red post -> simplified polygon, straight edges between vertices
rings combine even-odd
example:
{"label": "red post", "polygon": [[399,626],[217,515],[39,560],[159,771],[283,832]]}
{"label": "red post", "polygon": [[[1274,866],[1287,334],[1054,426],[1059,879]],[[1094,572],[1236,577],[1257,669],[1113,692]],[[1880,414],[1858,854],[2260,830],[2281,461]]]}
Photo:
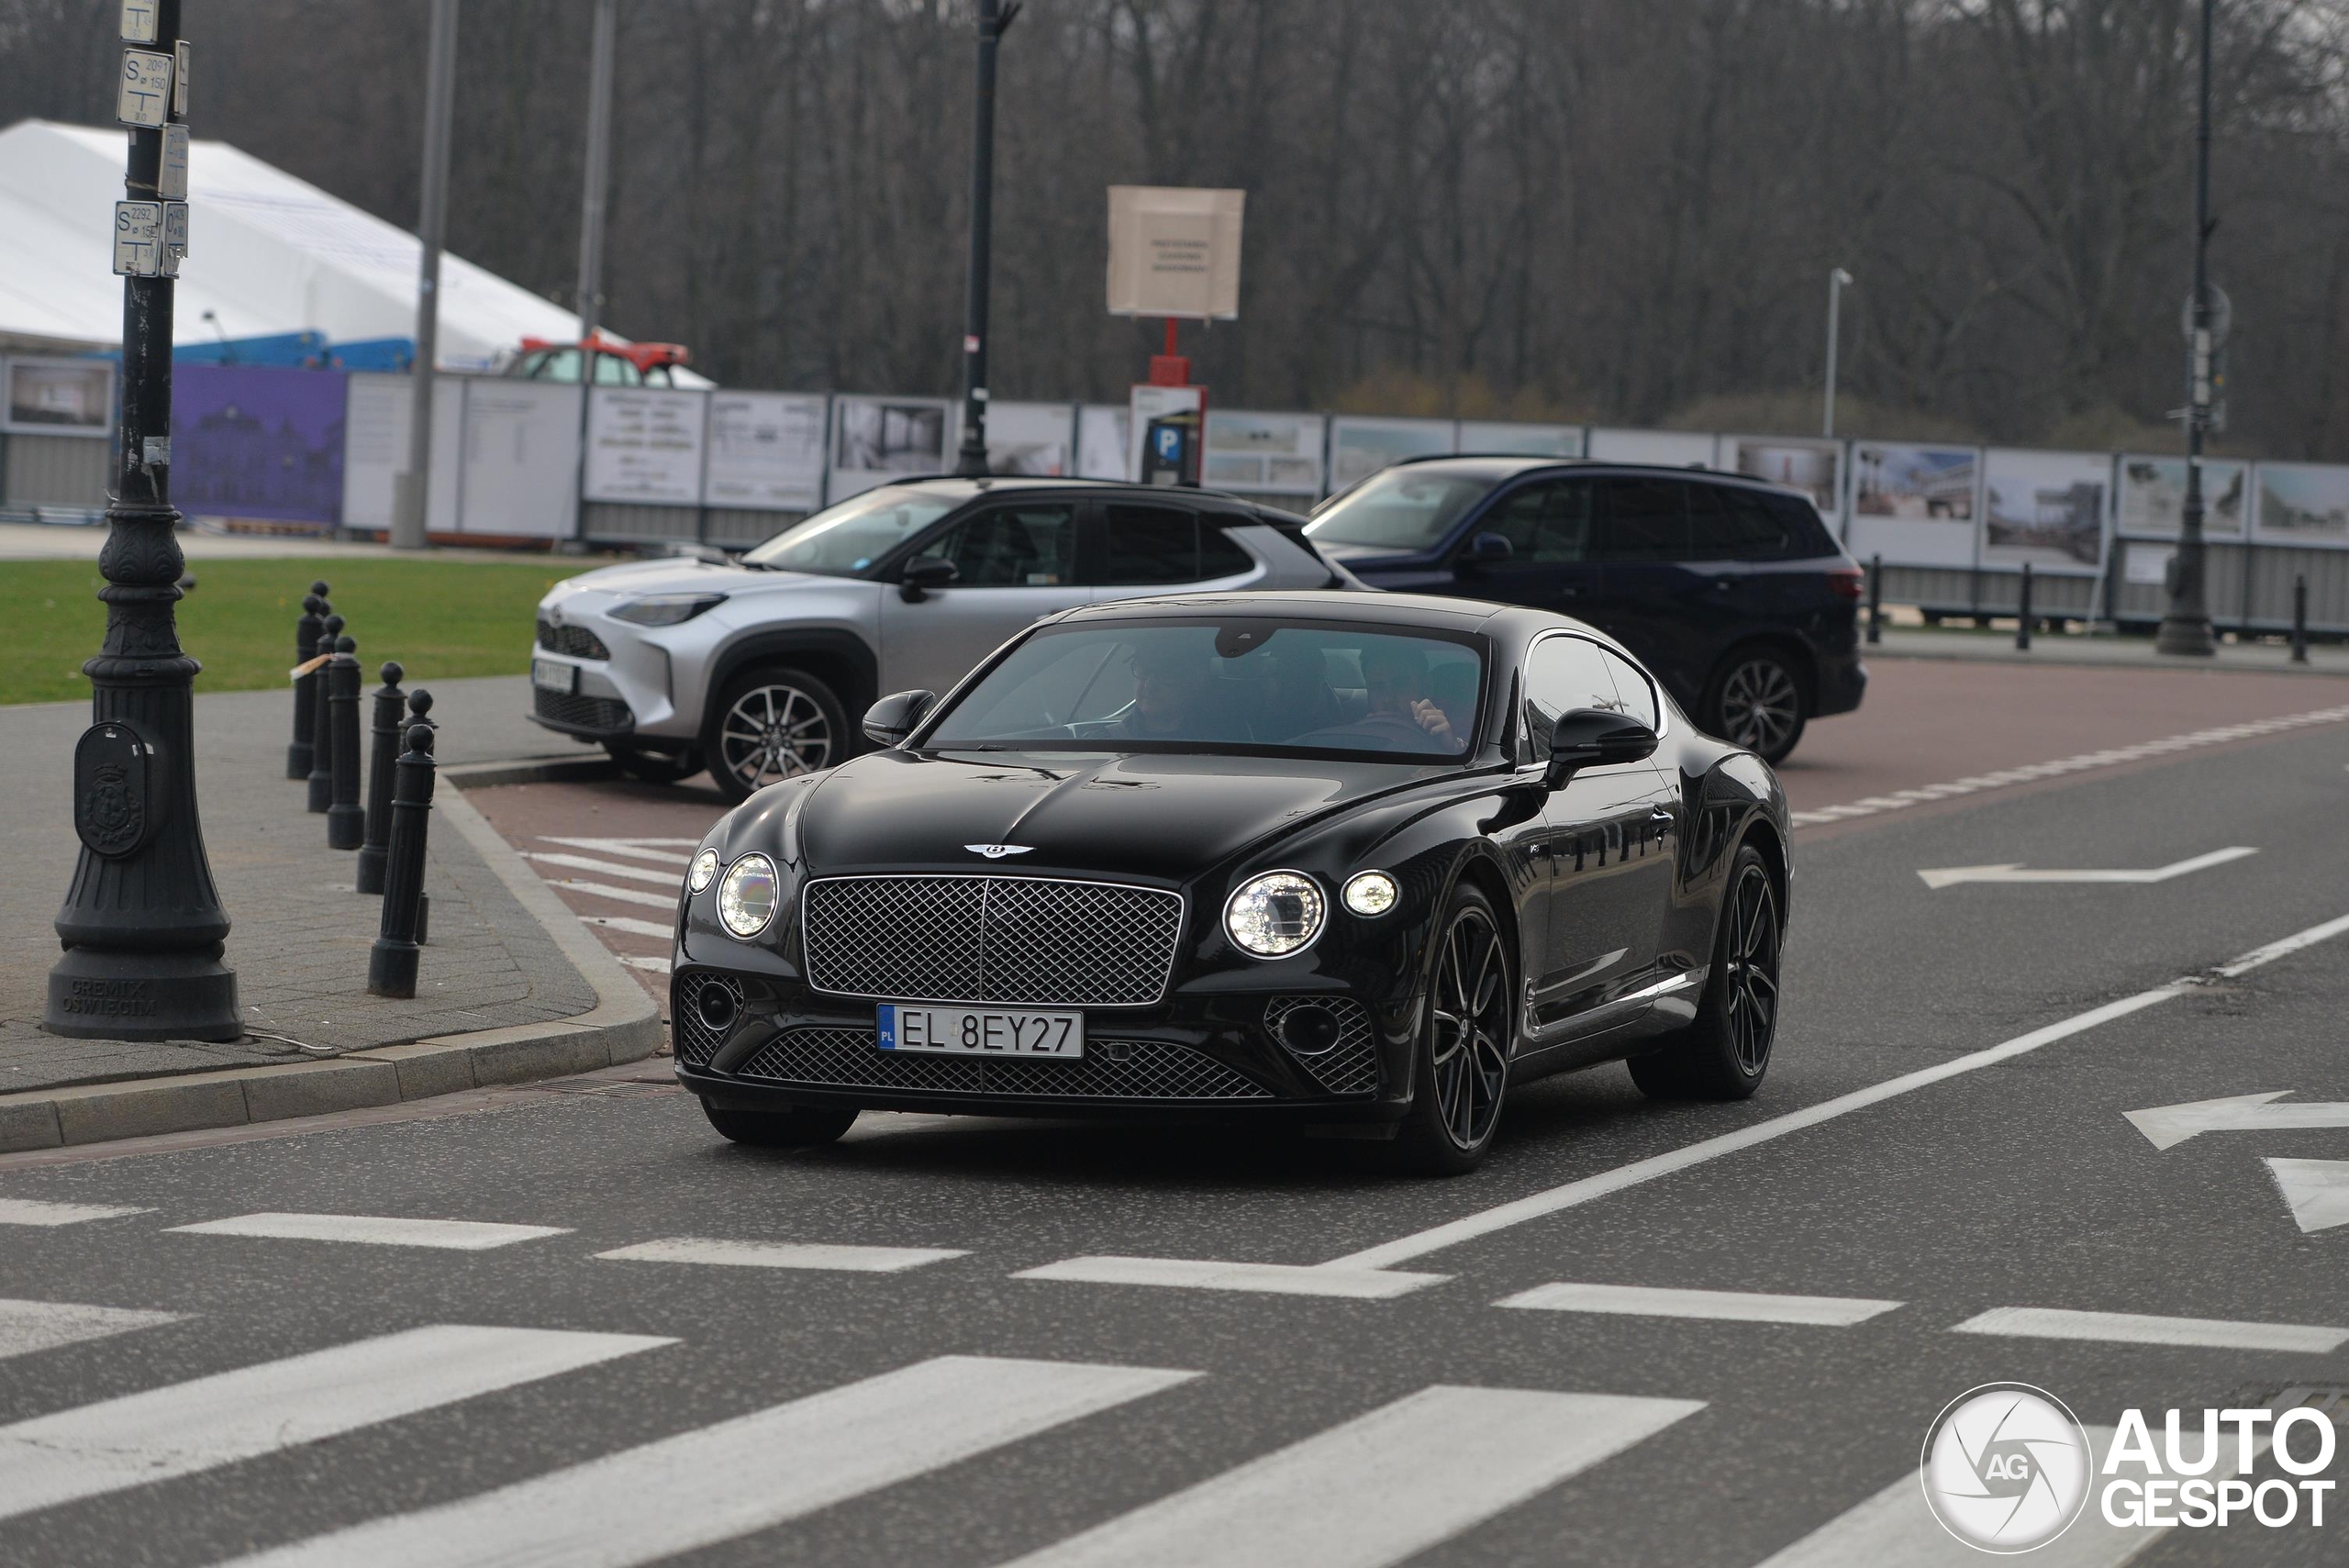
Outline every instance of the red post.
{"label": "red post", "polygon": [[1189,385],[1189,361],[1179,354],[1178,318],[1167,317],[1165,323],[1164,353],[1151,357],[1147,384],[1153,385],[1180,386]]}

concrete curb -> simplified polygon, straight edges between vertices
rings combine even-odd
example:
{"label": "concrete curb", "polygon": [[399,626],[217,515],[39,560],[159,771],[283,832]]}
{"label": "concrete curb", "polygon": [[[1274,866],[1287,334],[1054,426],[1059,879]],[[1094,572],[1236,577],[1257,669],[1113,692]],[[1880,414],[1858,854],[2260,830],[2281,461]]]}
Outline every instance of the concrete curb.
{"label": "concrete curb", "polygon": [[2090,650],[2069,651],[2054,638],[2042,636],[2032,650],[2016,650],[2009,639],[1982,639],[1982,645],[1919,646],[1915,642],[1863,644],[1860,651],[1865,660],[1877,659],[2030,665],[2074,669],[2153,670],[2166,673],[2210,673],[2349,677],[2349,665],[2329,656],[2318,659],[2314,649],[2310,664],[2289,664],[2279,651],[2274,659],[2231,657],[2227,649],[2210,660],[2159,659],[2148,652],[2140,656],[2132,651],[2106,653]]}
{"label": "concrete curb", "polygon": [[437,813],[474,850],[596,992],[597,1006],[571,1018],[449,1035],[356,1051],[333,1059],[218,1070],[176,1076],[0,1095],[0,1153],[301,1118],[579,1073],[641,1060],[659,1050],[664,1031],[654,1002],[455,788],[436,797]]}
{"label": "concrete curb", "polygon": [[439,782],[461,790],[487,788],[518,784],[607,781],[621,776],[617,765],[599,753],[592,756],[545,756],[452,765],[436,770]]}

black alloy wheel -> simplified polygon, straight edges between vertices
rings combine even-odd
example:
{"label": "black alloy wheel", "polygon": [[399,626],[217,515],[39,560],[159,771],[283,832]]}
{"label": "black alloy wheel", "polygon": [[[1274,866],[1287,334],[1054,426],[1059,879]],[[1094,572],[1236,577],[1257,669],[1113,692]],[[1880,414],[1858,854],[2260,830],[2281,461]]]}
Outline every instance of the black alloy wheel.
{"label": "black alloy wheel", "polygon": [[748,1111],[716,1106],[706,1099],[702,1103],[706,1117],[715,1130],[730,1141],[751,1147],[783,1149],[816,1147],[834,1142],[849,1129],[860,1114],[855,1110],[797,1106],[783,1111]]}
{"label": "black alloy wheel", "polygon": [[1775,765],[1789,755],[1801,737],[1806,720],[1800,684],[1786,658],[1765,648],[1734,653],[1713,681],[1711,699],[1707,706],[1712,733],[1754,751]]}
{"label": "black alloy wheel", "polygon": [[848,730],[843,706],[828,684],[798,670],[768,668],[751,671],[729,683],[713,710],[703,745],[713,781],[729,802],[739,803],[767,784],[830,767],[846,759]]}
{"label": "black alloy wheel", "polygon": [[1488,898],[1473,885],[1457,889],[1438,936],[1418,1062],[1413,1106],[1397,1136],[1397,1152],[1405,1168],[1425,1174],[1463,1174],[1479,1163],[1493,1141],[1508,1085],[1514,1014],[1513,965],[1506,937]]}
{"label": "black alloy wheel", "polygon": [[608,755],[623,773],[642,783],[657,784],[675,784],[704,771],[704,761],[698,748],[687,748],[679,751],[656,751],[634,742],[614,740],[604,743]]}
{"label": "black alloy wheel", "polygon": [[1752,1096],[1769,1067],[1780,1011],[1781,915],[1775,883],[1760,852],[1748,844],[1741,847],[1731,871],[1718,924],[1712,967],[1695,1022],[1664,1040],[1656,1050],[1631,1059],[1629,1066],[1636,1084],[1650,1097],[1735,1100]]}

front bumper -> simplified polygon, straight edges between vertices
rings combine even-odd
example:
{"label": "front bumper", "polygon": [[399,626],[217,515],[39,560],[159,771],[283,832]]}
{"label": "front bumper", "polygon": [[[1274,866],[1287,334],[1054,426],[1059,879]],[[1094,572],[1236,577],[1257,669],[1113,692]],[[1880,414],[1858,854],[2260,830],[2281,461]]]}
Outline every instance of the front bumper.
{"label": "front bumper", "polygon": [[[1216,1119],[1289,1118],[1313,1123],[1393,1122],[1408,1108],[1410,1053],[1419,1021],[1419,999],[1380,1009],[1345,992],[1183,995],[1148,1008],[1088,1009],[1086,1057],[1066,1062],[882,1051],[876,1045],[874,1004],[817,995],[799,983],[741,971],[682,966],[671,980],[676,1075],[685,1087],[721,1106],[747,1109],[819,1105],[966,1114]],[[1341,1021],[1336,1043],[1309,1056],[1286,1049],[1272,1032],[1287,1011],[1307,1005],[1325,1006]],[[705,1010],[704,991],[713,986],[726,995],[723,1003]]]}
{"label": "front bumper", "polygon": [[674,705],[673,657],[669,650],[645,635],[643,628],[575,609],[559,628],[540,620],[531,652],[534,661],[573,668],[573,690],[567,694],[533,687],[530,719],[544,728],[589,741],[632,736],[689,743],[697,734],[699,713],[681,714]]}

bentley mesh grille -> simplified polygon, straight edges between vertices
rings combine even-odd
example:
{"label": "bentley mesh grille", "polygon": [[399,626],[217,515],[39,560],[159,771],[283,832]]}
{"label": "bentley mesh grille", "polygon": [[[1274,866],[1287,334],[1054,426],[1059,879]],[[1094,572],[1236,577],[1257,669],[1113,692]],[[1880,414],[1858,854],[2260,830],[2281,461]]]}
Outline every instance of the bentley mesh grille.
{"label": "bentley mesh grille", "polygon": [[1286,1015],[1300,1006],[1314,1005],[1326,1008],[1339,1019],[1339,1039],[1329,1050],[1313,1055],[1289,1053],[1328,1093],[1340,1095],[1367,1095],[1376,1091],[1380,1078],[1375,1033],[1367,1008],[1349,996],[1299,996],[1278,997],[1266,1005],[1264,1027],[1276,1043],[1280,1042],[1279,1028]]}
{"label": "bentley mesh grille", "polygon": [[632,715],[625,703],[615,699],[562,694],[540,689],[534,693],[536,716],[565,728],[605,733],[618,733],[633,729]]}
{"label": "bentley mesh grille", "polygon": [[707,1065],[723,1038],[708,1027],[700,1015],[701,995],[706,987],[719,987],[731,991],[737,1018],[744,1006],[740,984],[721,974],[692,973],[682,978],[671,990],[673,1048],[677,1059],[694,1066]]}
{"label": "bentley mesh grille", "polygon": [[894,1000],[1083,1006],[1147,1006],[1163,996],[1174,959],[1184,906],[1175,893],[1123,884],[1026,877],[933,875],[816,880],[806,889],[804,917],[808,983],[819,992]]}
{"label": "bentley mesh grille", "polygon": [[1073,1062],[1012,1061],[878,1051],[873,1031],[838,1028],[801,1028],[781,1034],[739,1070],[741,1076],[799,1084],[914,1090],[923,1092],[1166,1101],[1236,1101],[1271,1098],[1270,1092],[1203,1053],[1176,1044],[1142,1040],[1089,1040],[1087,1057]]}
{"label": "bentley mesh grille", "polygon": [[573,657],[595,661],[607,661],[610,656],[608,649],[594,632],[585,628],[571,625],[557,625],[543,618],[537,622],[537,644],[541,649]]}

